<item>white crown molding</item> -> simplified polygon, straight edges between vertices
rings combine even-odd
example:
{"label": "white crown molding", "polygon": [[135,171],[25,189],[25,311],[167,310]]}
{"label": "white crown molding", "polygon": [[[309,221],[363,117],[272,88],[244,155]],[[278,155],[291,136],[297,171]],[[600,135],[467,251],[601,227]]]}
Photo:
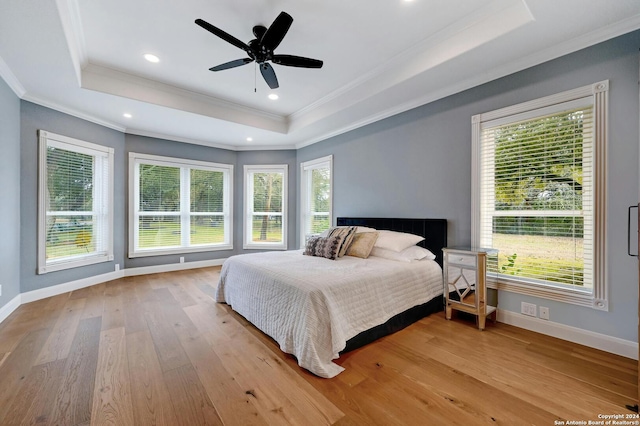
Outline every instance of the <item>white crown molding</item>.
{"label": "white crown molding", "polygon": [[125,132],[127,134],[135,135],[153,138],[186,143],[205,146],[213,148],[217,148],[232,151],[248,151],[271,150],[291,150],[296,148],[292,145],[235,145],[197,139],[189,138],[157,132],[153,132],[145,130],[132,128],[127,128]]}
{"label": "white crown molding", "polygon": [[427,71],[460,55],[469,50],[506,34],[534,20],[528,8],[523,1],[515,2],[508,0],[495,0],[488,5],[442,29],[433,35],[415,44],[356,79],[315,102],[295,112],[289,116],[291,131],[303,126],[308,122],[312,122],[336,112],[330,103],[338,100],[341,107],[356,104],[410,78]]}
{"label": "white crown molding", "polygon": [[79,8],[77,0],[56,0],[58,12],[67,43],[68,48],[72,61],[77,81],[79,87],[81,84],[82,70],[88,63],[88,59],[86,50],[86,46]]}
{"label": "white crown molding", "polygon": [[6,62],[0,56],[0,76],[7,84],[18,97],[21,98],[25,95],[26,91],[20,82],[15,75],[11,70]]}
{"label": "white crown molding", "polygon": [[452,85],[444,87],[438,91],[429,93],[372,115],[365,117],[346,126],[341,127],[307,140],[295,144],[296,150],[356,129],[372,123],[455,94],[540,64],[569,54],[636,30],[640,28],[640,13],[619,22],[589,33],[583,36],[554,46],[521,59],[493,69],[481,75],[475,76]]}
{"label": "white crown molding", "polygon": [[509,311],[497,309],[497,320],[500,322],[550,336],[622,356],[633,359],[638,359],[638,343],[631,341],[602,334],[558,323],[527,316]]}
{"label": "white crown molding", "polygon": [[82,71],[82,88],[101,92],[175,109],[275,132],[285,134],[288,130],[288,119],[281,115],[266,112],[188,90],[153,80],[137,76],[121,71],[90,63]]}
{"label": "white crown molding", "polygon": [[41,98],[26,94],[22,99],[66,114],[112,129],[125,133],[126,128],[119,125],[71,108],[59,104],[46,99]]}

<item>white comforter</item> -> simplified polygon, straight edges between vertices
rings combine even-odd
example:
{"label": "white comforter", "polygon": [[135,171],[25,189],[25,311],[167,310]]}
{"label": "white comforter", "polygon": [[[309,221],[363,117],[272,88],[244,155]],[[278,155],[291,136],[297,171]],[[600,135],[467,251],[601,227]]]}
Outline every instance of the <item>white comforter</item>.
{"label": "white comforter", "polygon": [[346,341],[363,331],[384,323],[391,317],[412,307],[426,302],[443,293],[442,269],[435,261],[425,260],[409,263],[393,261],[375,257],[364,259],[346,256],[334,261],[318,257],[304,256],[301,251],[259,253],[233,256],[224,261],[216,293],[216,301],[226,303],[265,333],[277,341],[282,351],[296,356],[299,365],[319,376],[327,378],[334,377],[345,369],[332,362],[345,347]]}

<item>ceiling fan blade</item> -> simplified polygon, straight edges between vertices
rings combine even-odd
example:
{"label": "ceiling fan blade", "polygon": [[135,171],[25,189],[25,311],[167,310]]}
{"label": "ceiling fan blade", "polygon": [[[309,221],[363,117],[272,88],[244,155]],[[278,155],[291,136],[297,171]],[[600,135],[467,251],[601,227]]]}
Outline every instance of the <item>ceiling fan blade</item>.
{"label": "ceiling fan blade", "polygon": [[222,39],[235,46],[247,52],[251,51],[250,47],[245,43],[222,30],[216,27],[201,19],[196,19],[195,23],[210,32]]}
{"label": "ceiling fan blade", "polygon": [[242,59],[234,60],[229,62],[218,65],[209,69],[211,71],[220,71],[245,65],[254,61],[250,58],[244,58]]}
{"label": "ceiling fan blade", "polygon": [[275,72],[269,63],[261,63],[260,66],[260,70],[263,77],[265,81],[271,89],[275,89],[279,87],[278,81]]}
{"label": "ceiling fan blade", "polygon": [[261,45],[272,51],[279,45],[291,26],[293,19],[290,15],[285,12],[281,12],[264,34],[260,42]]}
{"label": "ceiling fan blade", "polygon": [[308,68],[321,68],[323,65],[323,61],[315,59],[291,55],[272,55],[272,61],[273,63],[286,66]]}

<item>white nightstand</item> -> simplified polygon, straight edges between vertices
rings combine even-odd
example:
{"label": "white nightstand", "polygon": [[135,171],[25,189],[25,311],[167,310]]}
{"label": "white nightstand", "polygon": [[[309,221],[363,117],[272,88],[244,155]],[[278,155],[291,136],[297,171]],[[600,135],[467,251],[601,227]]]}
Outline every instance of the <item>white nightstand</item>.
{"label": "white nightstand", "polygon": [[494,321],[496,306],[488,305],[486,283],[488,270],[497,272],[497,260],[498,250],[492,249],[463,247],[443,248],[444,258],[443,266],[446,306],[446,319],[450,319],[453,309],[476,315],[479,329],[483,331],[485,327],[486,317],[493,314]]}

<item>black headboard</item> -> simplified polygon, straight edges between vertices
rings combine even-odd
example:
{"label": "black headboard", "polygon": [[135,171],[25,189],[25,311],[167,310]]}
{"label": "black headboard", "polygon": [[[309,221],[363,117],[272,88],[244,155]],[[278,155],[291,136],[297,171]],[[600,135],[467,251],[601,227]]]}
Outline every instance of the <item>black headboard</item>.
{"label": "black headboard", "polygon": [[436,255],[436,260],[442,267],[443,261],[443,257],[442,248],[447,247],[447,223],[446,219],[419,219],[397,218],[363,218],[337,217],[337,226],[364,226],[382,230],[387,230],[410,233],[426,237],[419,245],[428,249]]}

